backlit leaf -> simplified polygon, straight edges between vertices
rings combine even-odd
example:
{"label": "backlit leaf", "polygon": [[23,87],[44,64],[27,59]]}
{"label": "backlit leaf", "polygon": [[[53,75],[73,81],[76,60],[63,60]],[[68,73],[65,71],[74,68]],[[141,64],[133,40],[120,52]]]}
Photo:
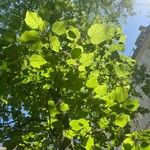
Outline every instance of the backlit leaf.
{"label": "backlit leaf", "polygon": [[85,119],[79,119],[77,120],[72,120],[70,121],[70,125],[72,129],[73,130],[78,131],[84,128],[86,129],[90,129],[89,124],[89,122]]}
{"label": "backlit leaf", "polygon": [[122,115],[117,116],[115,121],[115,125],[116,125],[123,128],[125,125],[126,127],[126,125],[130,120],[129,116],[125,114],[120,114]]}
{"label": "backlit leaf", "polygon": [[90,27],[88,31],[88,35],[90,38],[91,43],[95,44],[99,44],[107,39],[107,33],[106,26],[103,24],[96,23],[94,24]]}
{"label": "backlit leaf", "polygon": [[64,21],[56,21],[52,26],[52,30],[55,34],[60,35],[64,34],[66,31],[66,22]]}
{"label": "backlit leaf", "polygon": [[127,72],[125,67],[122,65],[117,66],[119,65],[115,65],[114,69],[115,67],[115,72],[118,77],[121,78],[125,78],[127,76]]}
{"label": "backlit leaf", "polygon": [[39,15],[38,17],[38,14],[34,12],[28,11],[27,10],[25,21],[28,26],[33,29],[38,29],[42,31],[43,31],[45,27],[45,23]]}
{"label": "backlit leaf", "polygon": [[127,108],[133,111],[136,111],[138,109],[139,105],[139,101],[136,99],[131,100],[133,99],[129,100],[125,103]]}
{"label": "backlit leaf", "polygon": [[29,31],[26,31],[21,35],[20,40],[22,42],[34,42],[39,40],[40,38],[39,33],[37,31],[33,30]]}
{"label": "backlit leaf", "polygon": [[57,36],[52,36],[50,39],[50,45],[52,50],[56,52],[59,52],[60,48],[60,44],[59,40]]}
{"label": "backlit leaf", "polygon": [[67,30],[67,38],[72,41],[77,41],[80,37],[80,33],[78,29],[72,26],[68,29],[70,30]]}
{"label": "backlit leaf", "polygon": [[85,147],[86,150],[92,150],[92,148],[94,145],[94,138],[91,137],[93,136],[89,136]]}
{"label": "backlit leaf", "polygon": [[81,58],[79,60],[82,65],[82,66],[87,67],[91,65],[93,63],[94,55],[93,53],[86,53],[88,54],[85,53],[83,54],[82,54]]}
{"label": "backlit leaf", "polygon": [[108,118],[104,117],[100,119],[99,122],[99,126],[102,128],[106,128],[108,126],[109,122]]}
{"label": "backlit leaf", "polygon": [[122,87],[118,87],[112,91],[110,95],[111,99],[118,102],[122,102],[126,100],[128,97],[128,91]]}
{"label": "backlit leaf", "polygon": [[76,135],[74,131],[70,130],[66,130],[63,135],[66,137],[70,139],[74,137]]}
{"label": "backlit leaf", "polygon": [[113,51],[111,52],[116,51],[124,51],[125,49],[125,48],[124,44],[112,44],[110,47],[110,51]]}
{"label": "backlit leaf", "polygon": [[107,85],[105,84],[101,85],[98,85],[94,90],[94,91],[97,95],[96,94],[96,98],[99,98],[107,94]]}
{"label": "backlit leaf", "polygon": [[30,61],[30,65],[35,68],[39,68],[43,65],[47,63],[47,62],[42,56],[35,54],[31,56],[29,60]]}
{"label": "backlit leaf", "polygon": [[88,79],[86,83],[86,86],[89,88],[93,88],[93,89],[97,87],[98,85],[97,77],[93,77],[89,79]]}
{"label": "backlit leaf", "polygon": [[68,104],[64,103],[61,103],[60,106],[60,110],[63,112],[65,112],[69,110],[69,108]]}

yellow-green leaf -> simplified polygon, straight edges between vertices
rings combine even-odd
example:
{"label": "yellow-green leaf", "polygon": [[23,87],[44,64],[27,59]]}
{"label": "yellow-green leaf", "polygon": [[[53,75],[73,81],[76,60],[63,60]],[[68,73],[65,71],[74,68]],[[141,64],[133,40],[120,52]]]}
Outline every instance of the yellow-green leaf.
{"label": "yellow-green leaf", "polygon": [[65,112],[69,110],[69,108],[68,104],[64,103],[61,103],[60,106],[60,110],[63,112]]}
{"label": "yellow-green leaf", "polygon": [[91,43],[96,44],[96,45],[99,44],[107,39],[107,33],[106,26],[103,24],[96,23],[94,24],[90,27],[88,31],[88,35],[90,38]]}
{"label": "yellow-green leaf", "polygon": [[30,65],[35,68],[39,68],[43,65],[47,63],[47,62],[42,56],[35,54],[34,54],[30,57],[29,62],[30,60]]}
{"label": "yellow-green leaf", "polygon": [[72,138],[76,135],[74,131],[70,130],[66,130],[63,135],[65,136],[63,137],[68,137],[66,138],[70,139]]}
{"label": "yellow-green leaf", "polygon": [[79,60],[82,65],[82,66],[87,67],[91,65],[93,63],[94,55],[93,53],[86,53],[88,54],[85,53],[83,54],[82,54],[81,58]]}
{"label": "yellow-green leaf", "polygon": [[78,29],[72,26],[68,29],[70,30],[67,30],[67,38],[72,41],[77,41],[80,37],[80,33]]}
{"label": "yellow-green leaf", "polygon": [[94,138],[91,137],[93,136],[89,136],[85,147],[86,150],[92,150],[92,148],[94,145]]}
{"label": "yellow-green leaf", "polygon": [[89,88],[93,88],[93,89],[97,87],[98,84],[97,77],[93,77],[89,79],[88,79],[86,83],[86,86]]}
{"label": "yellow-green leaf", "polygon": [[35,42],[39,40],[40,38],[40,36],[38,32],[34,30],[29,30],[31,31],[26,31],[21,35],[20,40],[22,42]]}
{"label": "yellow-green leaf", "polygon": [[28,26],[33,29],[38,29],[42,31],[45,29],[45,23],[42,19],[37,13],[29,11],[27,11],[25,21]]}
{"label": "yellow-green leaf", "polygon": [[94,91],[97,95],[96,94],[96,98],[99,98],[107,94],[107,85],[105,84],[101,85],[98,85],[94,90]]}
{"label": "yellow-green leaf", "polygon": [[136,111],[138,109],[139,105],[139,101],[136,99],[131,100],[133,99],[126,101],[126,103],[125,104],[127,108],[133,111]]}
{"label": "yellow-green leaf", "polygon": [[55,34],[60,35],[64,34],[66,31],[66,22],[64,21],[56,21],[52,26],[52,30]]}
{"label": "yellow-green leaf", "polygon": [[52,50],[58,53],[60,49],[60,44],[59,40],[57,36],[52,36],[50,39],[50,45]]}
{"label": "yellow-green leaf", "polygon": [[116,125],[123,128],[125,125],[126,127],[126,124],[130,121],[130,117],[129,116],[125,114],[120,114],[122,115],[117,116],[115,121],[115,125]]}
{"label": "yellow-green leaf", "polygon": [[111,99],[118,102],[122,102],[126,100],[128,97],[128,92],[125,88],[121,87],[116,87],[116,89],[112,90],[112,92],[110,94]]}

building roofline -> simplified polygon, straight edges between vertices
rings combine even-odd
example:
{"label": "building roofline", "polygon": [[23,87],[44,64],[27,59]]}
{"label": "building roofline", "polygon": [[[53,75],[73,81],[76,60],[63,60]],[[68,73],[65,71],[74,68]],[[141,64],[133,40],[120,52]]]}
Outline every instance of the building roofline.
{"label": "building roofline", "polygon": [[150,24],[148,27],[140,26],[139,29],[141,32],[139,36],[137,38],[135,44],[137,46],[135,50],[134,48],[134,51],[132,55],[132,58],[136,58],[136,57],[140,51],[142,46],[143,46],[144,43],[148,35],[149,32],[150,34]]}

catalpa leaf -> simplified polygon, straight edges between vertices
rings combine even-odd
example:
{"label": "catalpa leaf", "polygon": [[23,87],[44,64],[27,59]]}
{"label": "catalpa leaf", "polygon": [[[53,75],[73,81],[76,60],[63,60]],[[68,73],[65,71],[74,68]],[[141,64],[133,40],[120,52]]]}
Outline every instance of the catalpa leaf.
{"label": "catalpa leaf", "polygon": [[88,31],[88,35],[90,38],[91,43],[96,44],[96,45],[99,44],[107,39],[107,33],[106,26],[103,24],[96,23],[94,24],[90,27]]}
{"label": "catalpa leaf", "polygon": [[93,88],[93,89],[97,87],[98,85],[97,77],[93,77],[89,79],[88,79],[86,83],[86,86],[89,88]]}
{"label": "catalpa leaf", "polygon": [[20,40],[22,42],[35,42],[39,40],[40,38],[40,36],[38,32],[34,30],[29,30],[31,31],[26,31],[21,35]]}
{"label": "catalpa leaf", "polygon": [[99,126],[102,128],[106,128],[108,126],[109,122],[108,118],[104,117],[100,119],[99,122]]}
{"label": "catalpa leaf", "polygon": [[125,114],[120,114],[122,115],[117,116],[115,121],[115,125],[116,125],[122,128],[125,126],[126,126],[126,124],[130,121],[130,117],[129,116]]}
{"label": "catalpa leaf", "polygon": [[118,102],[122,102],[125,101],[128,97],[128,91],[122,87],[115,87],[117,88],[113,90],[110,94],[111,99]]}
{"label": "catalpa leaf", "polygon": [[73,129],[71,130],[78,131],[82,129],[85,128],[88,130],[90,129],[89,125],[89,121],[85,119],[79,119],[77,120],[73,120],[69,122],[71,123],[69,123],[71,128]]}
{"label": "catalpa leaf", "polygon": [[60,49],[60,44],[59,40],[57,36],[52,36],[50,39],[50,45],[52,50],[58,53]]}
{"label": "catalpa leaf", "polygon": [[139,101],[136,99],[131,100],[133,99],[126,101],[126,103],[125,104],[127,108],[133,111],[136,111],[138,109],[139,105]]}
{"label": "catalpa leaf", "polygon": [[96,98],[99,98],[106,95],[107,93],[107,85],[105,84],[101,85],[98,85],[94,90],[94,91],[97,95],[96,94]]}
{"label": "catalpa leaf", "polygon": [[60,110],[63,112],[65,112],[69,110],[69,108],[68,104],[64,103],[61,103],[60,106]]}
{"label": "catalpa leaf", "polygon": [[110,47],[110,51],[113,51],[111,52],[116,51],[124,51],[125,49],[125,48],[124,44],[112,44]]}
{"label": "catalpa leaf", "polygon": [[72,49],[71,54],[72,58],[75,59],[81,56],[81,55],[83,51],[83,47],[81,46],[76,46],[76,47]]}
{"label": "catalpa leaf", "polygon": [[66,138],[70,139],[72,138],[76,135],[74,131],[70,130],[66,130],[63,135],[65,136],[63,137],[68,137]]}
{"label": "catalpa leaf", "polygon": [[93,53],[88,53],[86,54],[85,52],[83,55],[82,53],[81,59],[80,57],[79,62],[83,65],[81,66],[87,67],[91,65],[93,63],[94,55]]}
{"label": "catalpa leaf", "polygon": [[38,14],[34,12],[28,11],[27,10],[25,21],[28,26],[33,29],[38,29],[42,31],[45,29],[45,23],[39,15],[38,17]]}
{"label": "catalpa leaf", "polygon": [[55,34],[60,35],[64,34],[66,31],[66,22],[64,21],[56,21],[52,26],[52,30]]}
{"label": "catalpa leaf", "polygon": [[42,56],[35,54],[31,56],[29,60],[30,61],[30,65],[35,68],[39,68],[43,65],[47,63],[47,62]]}
{"label": "catalpa leaf", "polygon": [[121,65],[117,66],[119,65],[115,65],[115,67],[114,67],[116,75],[120,78],[124,78],[127,77],[127,72],[125,66]]}
{"label": "catalpa leaf", "polygon": [[80,37],[80,33],[78,29],[72,26],[68,29],[70,30],[67,30],[67,38],[71,41],[77,41]]}
{"label": "catalpa leaf", "polygon": [[94,138],[91,137],[93,136],[89,136],[85,147],[86,150],[92,150],[92,148],[94,145]]}

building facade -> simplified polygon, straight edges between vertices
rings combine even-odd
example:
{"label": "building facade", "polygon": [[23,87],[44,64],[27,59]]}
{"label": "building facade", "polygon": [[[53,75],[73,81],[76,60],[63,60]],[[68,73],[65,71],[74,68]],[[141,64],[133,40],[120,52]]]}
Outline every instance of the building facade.
{"label": "building facade", "polygon": [[[147,27],[140,26],[139,30],[141,31],[141,32],[137,39],[135,43],[136,47],[136,49],[134,49],[134,52],[132,56],[137,62],[140,65],[144,64],[148,69],[150,72],[150,25]],[[150,113],[148,113],[143,116],[139,116],[139,122],[140,126],[142,129],[147,128],[149,128],[150,126]],[[150,100],[144,93],[140,87],[137,87],[137,90],[141,92],[142,98],[140,101],[141,106],[145,106],[143,107],[150,109]]]}

